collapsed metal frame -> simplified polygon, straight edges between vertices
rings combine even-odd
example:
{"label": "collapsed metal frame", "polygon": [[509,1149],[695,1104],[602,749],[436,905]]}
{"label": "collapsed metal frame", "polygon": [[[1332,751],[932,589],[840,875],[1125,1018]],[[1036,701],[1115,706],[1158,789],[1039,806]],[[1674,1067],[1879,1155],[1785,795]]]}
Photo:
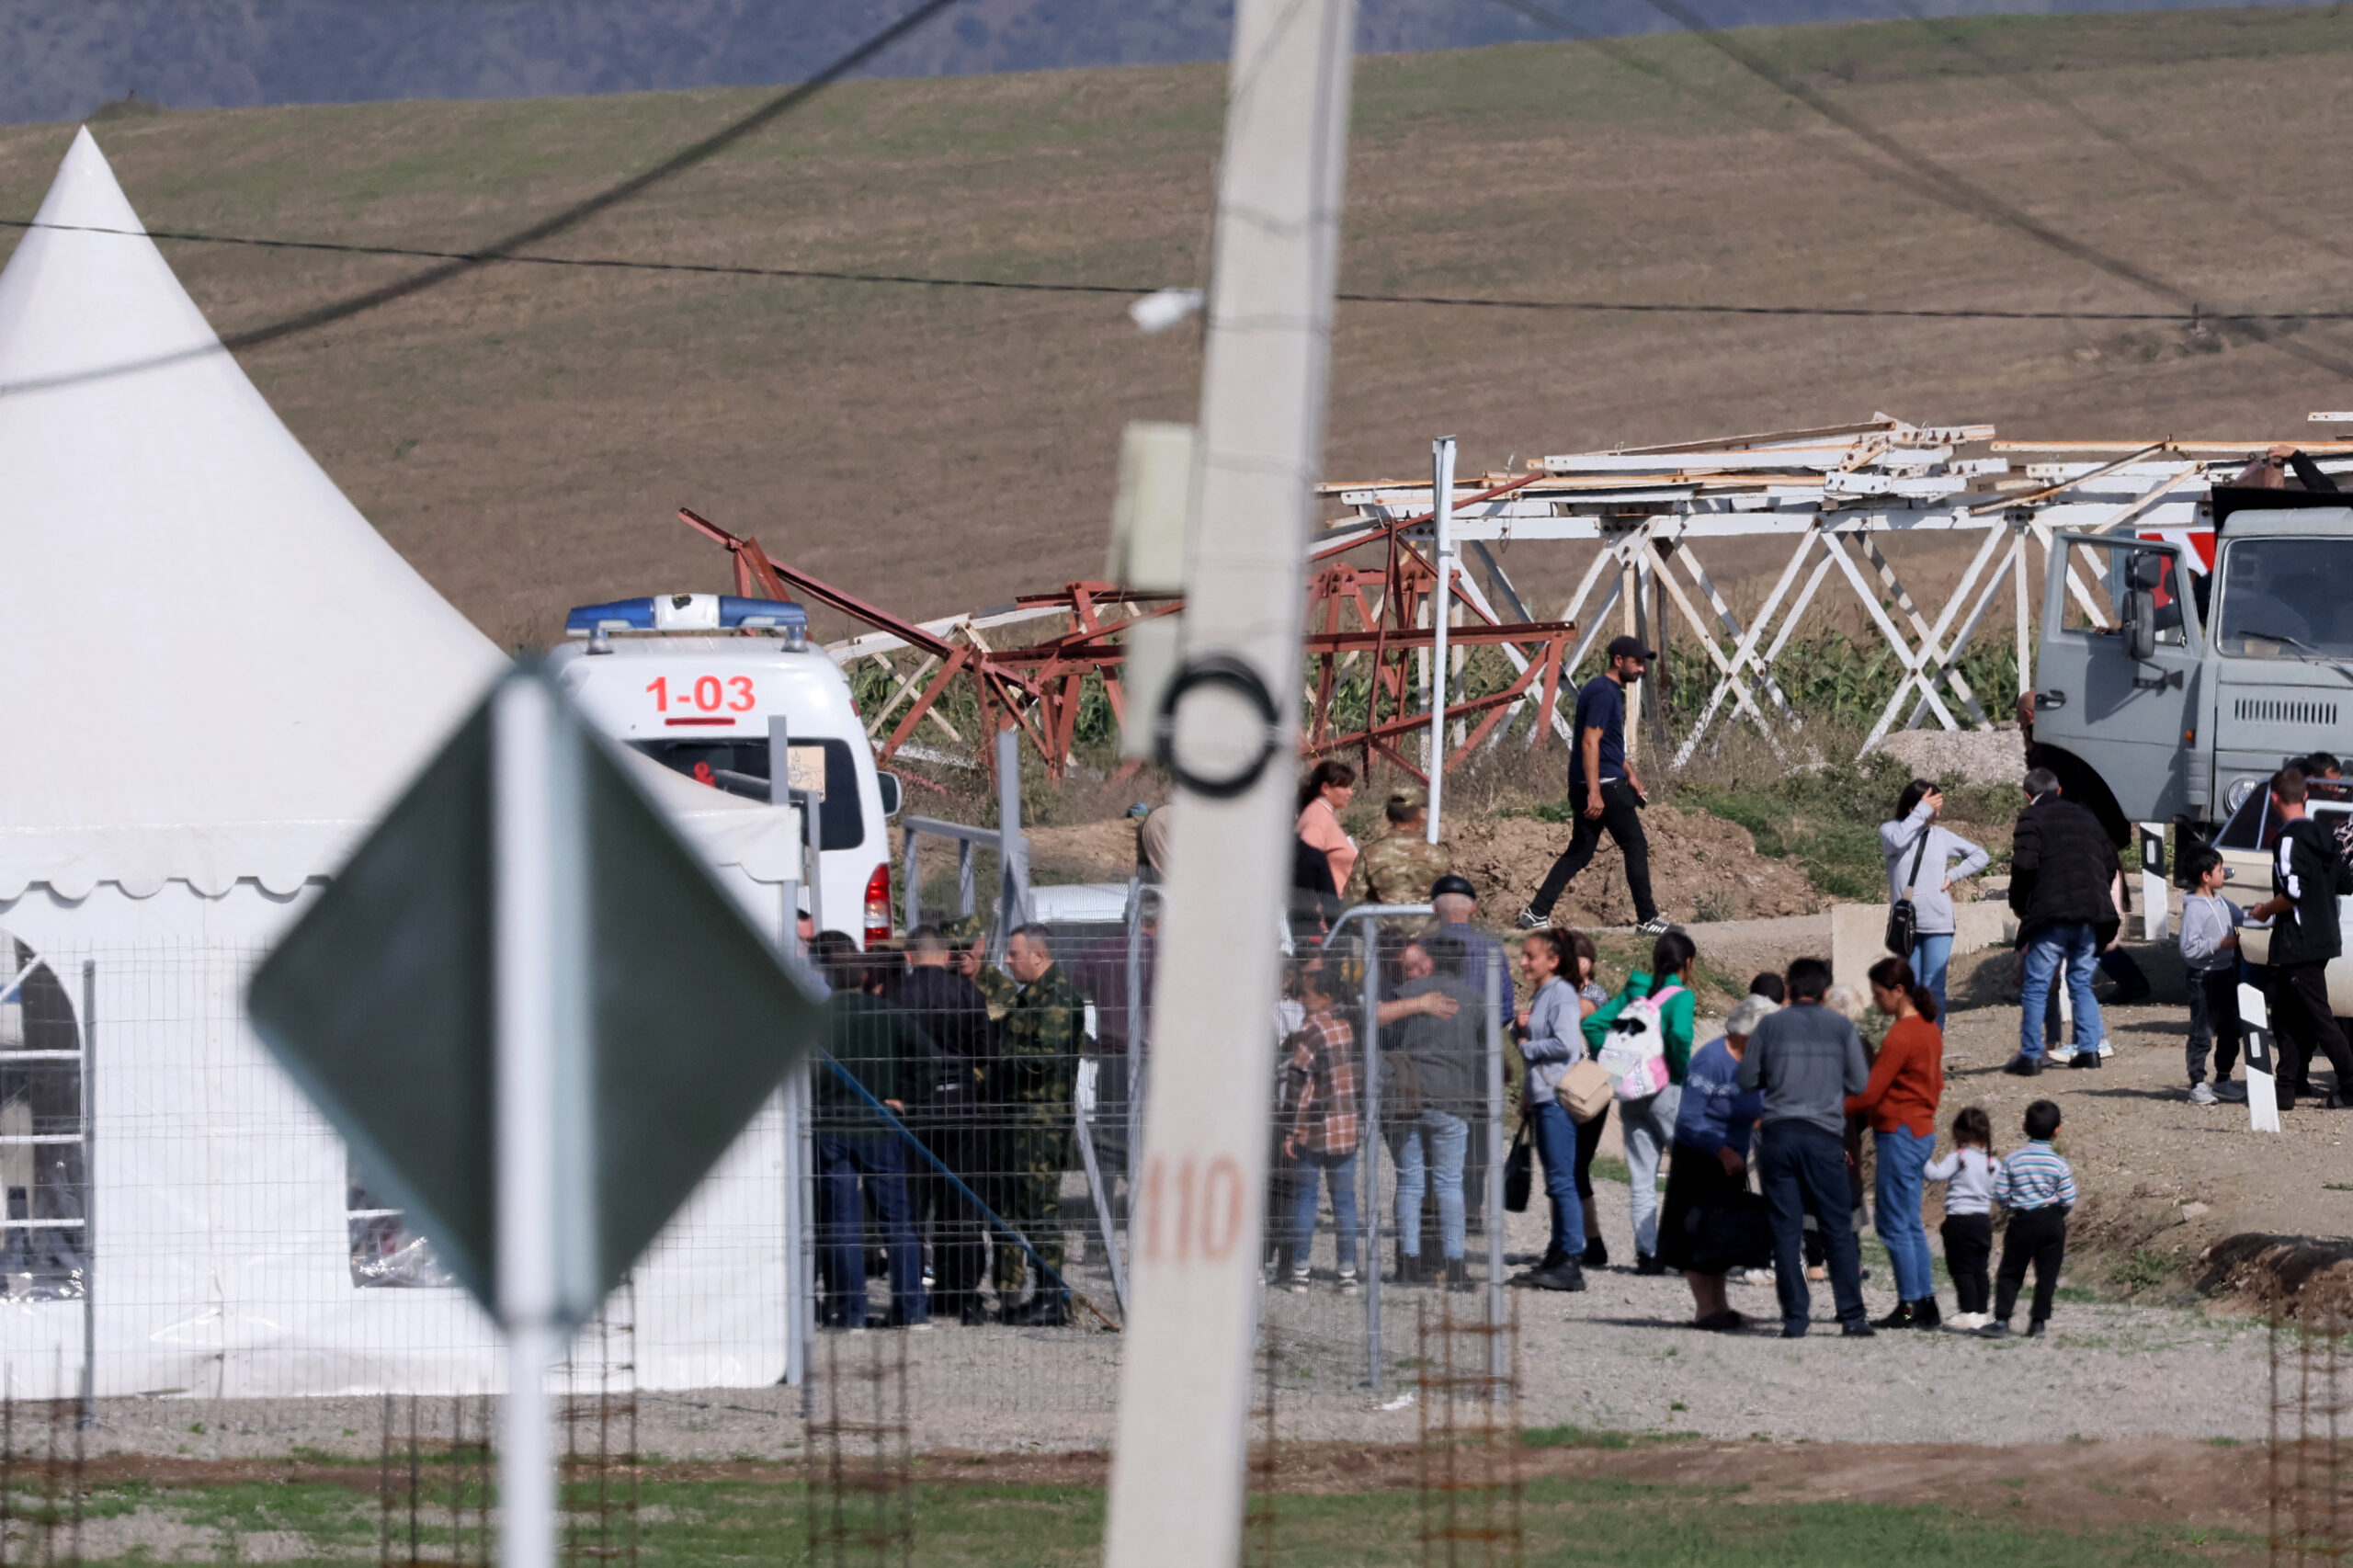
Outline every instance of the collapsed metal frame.
{"label": "collapsed metal frame", "polygon": [[[2031,551],[2047,566],[2058,534],[2121,531],[2175,538],[2211,527],[2209,491],[2274,443],[2264,441],[1997,441],[1991,425],[1918,426],[1881,415],[1866,424],[1739,437],[1721,442],[1541,457],[1525,476],[1454,502],[1450,532],[1484,560],[1514,542],[1599,544],[1558,619],[1587,627],[1565,665],[1574,670],[1614,619],[1630,633],[1645,612],[1663,634],[1670,604],[1717,674],[1713,688],[1671,760],[1678,767],[1693,757],[1725,709],[1750,721],[1779,756],[1803,723],[1771,672],[1835,573],[1899,664],[1900,678],[1862,745],[1867,751],[1898,724],[1987,727],[1995,721],[1958,667],[2007,584],[2022,691],[2032,687],[2034,614],[2042,597]],[[1429,483],[1327,483],[1323,493],[1352,510],[1318,548],[1332,553],[1385,538],[1425,539]],[[1720,540],[1790,538],[1793,548],[1769,592],[1745,624],[1699,560],[1698,546]],[[1882,548],[1883,535],[1930,533],[1983,535],[1962,575],[1940,606],[1927,607],[1908,589]],[[2109,619],[2072,560],[2067,589],[2095,627]],[[2335,472],[2353,468],[2353,442],[2298,443]]]}
{"label": "collapsed metal frame", "polygon": [[[736,593],[817,604],[872,629],[826,649],[846,668],[871,660],[896,683],[890,696],[865,718],[881,762],[901,755],[935,761],[938,755],[911,748],[924,724],[993,767],[985,736],[1000,727],[1017,731],[1058,779],[1069,764],[1088,676],[1098,676],[1116,721],[1126,722],[1123,632],[1141,622],[1182,612],[1181,596],[1132,591],[1101,581],[1072,581],[1054,592],[1023,596],[1007,607],[916,624],[776,560],[753,538],[734,534],[686,507],[678,517],[730,551]],[[1411,758],[1397,744],[1430,724],[1427,705],[1414,709],[1415,693],[1427,691],[1439,608],[1437,566],[1405,534],[1426,517],[1400,516],[1371,534],[1311,553],[1312,566],[1370,545],[1386,550],[1379,569],[1332,561],[1310,576],[1303,642],[1310,721],[1302,743],[1306,755],[1377,755],[1427,780],[1427,759]],[[1493,598],[1463,572],[1449,573],[1443,612],[1449,617],[1447,717],[1457,732],[1445,764],[1450,767],[1483,742],[1491,744],[1532,704],[1565,740],[1569,728],[1557,705],[1576,626],[1532,619],[1491,554],[1480,549]],[[1330,722],[1331,701],[1340,677],[1361,662],[1369,665],[1369,707],[1363,726],[1341,731]],[[1498,649],[1514,674],[1501,689],[1474,697],[1457,694],[1472,648]],[[967,738],[941,710],[942,701],[961,682],[976,699],[983,734]],[[1030,640],[1005,647],[992,645],[1011,626]],[[1060,621],[1051,634],[1037,639],[1034,622]],[[919,654],[914,669],[902,671],[893,655]],[[1490,487],[1488,496],[1506,494],[1524,480]],[[1495,608],[1499,600],[1518,617],[1506,621]],[[1530,728],[1530,744],[1545,732],[1540,723]]]}

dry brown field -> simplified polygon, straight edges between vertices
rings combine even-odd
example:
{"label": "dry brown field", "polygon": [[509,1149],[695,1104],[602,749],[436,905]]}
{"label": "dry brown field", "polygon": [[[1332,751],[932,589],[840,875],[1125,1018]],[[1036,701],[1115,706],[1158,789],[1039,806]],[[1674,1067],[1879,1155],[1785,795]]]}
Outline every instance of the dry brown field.
{"label": "dry brown field", "polygon": [[[250,373],[366,515],[482,628],[505,643],[545,642],[568,603],[722,583],[721,557],[669,517],[690,504],[860,594],[918,616],[980,606],[1099,569],[1118,428],[1131,417],[1189,418],[1196,398],[1198,338],[1138,335],[1117,299],[506,267],[246,356]],[[1659,36],[1604,52],[1574,43],[1365,60],[1358,68],[1343,286],[1351,290],[1653,302],[2169,310],[2157,295],[1925,195],[1923,182],[1691,37]],[[1355,303],[1338,314],[1328,472],[1347,478],[1417,472],[1432,434],[1459,433],[1466,463],[1894,414],[2065,437],[2296,436],[2309,411],[2353,404],[2338,373],[2230,334],[2099,323],[1626,316]],[[1741,34],[1795,79],[2047,225],[2162,278],[2211,310],[2338,308],[2353,276],[2352,22],[2332,7],[1989,20],[1925,27],[1907,20]],[[851,84],[722,157],[547,246],[563,254],[1155,286],[1200,280],[1223,70],[1181,67]],[[696,92],[517,102],[415,103],[120,116],[95,128],[151,228],[459,247],[514,230],[729,120],[758,95]],[[396,277],[418,263],[171,243],[165,250],[217,326],[233,331]],[[0,128],[0,216],[30,215],[72,128]],[[2313,324],[2296,342],[2353,365],[2353,328]],[[1541,590],[1571,564],[1529,554],[1515,564]]]}

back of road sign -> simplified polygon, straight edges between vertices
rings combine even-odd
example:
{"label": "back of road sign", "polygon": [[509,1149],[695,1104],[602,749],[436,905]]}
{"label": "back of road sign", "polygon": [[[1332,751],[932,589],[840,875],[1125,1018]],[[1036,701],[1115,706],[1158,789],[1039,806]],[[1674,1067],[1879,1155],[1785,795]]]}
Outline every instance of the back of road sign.
{"label": "back of road sign", "polygon": [[[577,809],[551,813],[556,887],[574,889],[581,907],[564,912],[582,950],[558,1055],[567,1063],[554,1098],[569,1221],[563,1316],[575,1322],[593,1312],[820,1032],[818,991],[748,923],[599,736],[587,732],[540,673],[517,671],[500,685],[536,681],[548,691],[547,772],[563,780]],[[258,971],[249,988],[248,1011],[266,1043],[350,1142],[366,1179],[410,1214],[445,1267],[494,1314],[498,1314],[497,921],[494,694],[467,722]]]}

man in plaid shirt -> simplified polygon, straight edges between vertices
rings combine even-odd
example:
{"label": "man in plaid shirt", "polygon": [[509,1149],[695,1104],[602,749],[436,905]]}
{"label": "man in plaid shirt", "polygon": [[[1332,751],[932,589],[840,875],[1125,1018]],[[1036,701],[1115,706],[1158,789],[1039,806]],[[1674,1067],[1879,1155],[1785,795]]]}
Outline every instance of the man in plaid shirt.
{"label": "man in plaid shirt", "polygon": [[1310,1289],[1310,1263],[1318,1204],[1319,1171],[1331,1193],[1335,1215],[1338,1290],[1345,1294],[1358,1290],[1357,1256],[1356,1162],[1359,1127],[1354,1029],[1337,1010],[1335,983],[1321,964],[1310,964],[1301,973],[1298,990],[1307,1013],[1302,1027],[1290,1038],[1286,1071],[1294,1092],[1282,1152],[1293,1163],[1292,1265],[1282,1284],[1295,1293]]}

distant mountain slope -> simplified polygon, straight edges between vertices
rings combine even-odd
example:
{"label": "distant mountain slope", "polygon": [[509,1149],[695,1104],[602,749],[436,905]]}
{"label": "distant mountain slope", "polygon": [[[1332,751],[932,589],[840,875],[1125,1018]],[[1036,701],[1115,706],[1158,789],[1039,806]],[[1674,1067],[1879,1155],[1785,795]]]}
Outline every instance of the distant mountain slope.
{"label": "distant mountain slope", "polygon": [[[73,119],[127,94],[177,108],[426,98],[497,98],[781,83],[803,78],[906,7],[901,0],[0,0],[0,122]],[[915,76],[1091,66],[1172,63],[1222,57],[1231,30],[1232,0],[972,0],[876,64],[874,74]],[[1358,47],[1368,52],[1416,51],[1535,40],[1546,29],[1493,0],[1362,0]],[[1719,25],[1766,25],[1897,16],[1894,0],[1705,0],[1701,9]],[[1556,0],[1557,10],[1595,31],[1622,34],[1658,29],[1664,21],[1643,0]],[[2173,0],[1938,0],[1928,11],[2029,13],[2174,8]]]}

